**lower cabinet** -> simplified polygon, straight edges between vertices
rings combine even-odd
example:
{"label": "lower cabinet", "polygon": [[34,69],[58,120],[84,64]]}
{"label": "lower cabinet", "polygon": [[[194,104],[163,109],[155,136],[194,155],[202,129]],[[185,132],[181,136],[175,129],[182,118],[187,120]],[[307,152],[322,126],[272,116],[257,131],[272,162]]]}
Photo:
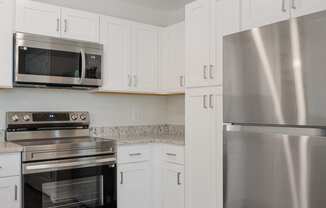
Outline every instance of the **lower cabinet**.
{"label": "lower cabinet", "polygon": [[154,144],[132,144],[128,145],[118,145],[118,152],[117,184],[118,192],[118,208],[184,208],[185,195],[184,170],[184,146],[178,145]]}
{"label": "lower cabinet", "polygon": [[0,198],[1,208],[20,208],[21,206],[21,184],[20,180],[21,180],[19,176],[14,176],[16,177],[12,177],[0,178]]}
{"label": "lower cabinet", "polygon": [[163,192],[162,190],[163,198],[163,208],[184,208],[184,200],[185,196],[184,191],[185,186],[184,185],[184,166],[170,163],[164,163],[163,166],[162,170],[163,170],[162,184]]}
{"label": "lower cabinet", "polygon": [[118,165],[118,208],[151,208],[151,171],[149,162],[141,162],[143,163],[138,163],[124,164]]}

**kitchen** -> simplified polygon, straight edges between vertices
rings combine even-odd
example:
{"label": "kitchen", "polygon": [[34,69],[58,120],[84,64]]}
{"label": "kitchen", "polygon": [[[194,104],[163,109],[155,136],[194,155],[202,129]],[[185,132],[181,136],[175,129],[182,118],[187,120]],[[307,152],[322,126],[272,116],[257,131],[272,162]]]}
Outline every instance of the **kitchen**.
{"label": "kitchen", "polygon": [[[281,54],[294,58],[309,57],[309,51],[323,49],[323,39],[300,29],[303,23],[315,18],[322,24],[326,3],[321,0],[186,0],[161,2],[152,0],[120,1],[34,0],[0,0],[0,20],[2,27],[0,31],[0,102],[0,199],[4,208],[73,207],[147,208],[250,207],[324,207],[325,202],[319,197],[306,197],[308,192],[303,174],[311,167],[306,162],[298,161],[300,168],[292,167],[292,175],[300,174],[298,178],[279,178],[292,184],[290,188],[275,181],[274,175],[260,174],[247,170],[245,164],[255,170],[269,170],[265,163],[273,162],[258,155],[259,150],[251,155],[228,155],[233,152],[246,153],[242,148],[254,149],[260,141],[261,134],[255,133],[255,143],[241,143],[242,130],[249,136],[255,131],[248,127],[257,124],[296,127],[295,131],[302,132],[302,139],[314,140],[313,136],[323,136],[323,117],[309,117],[309,112],[322,115],[321,106],[324,100],[313,97],[310,89],[307,95],[298,93],[309,83],[305,76],[297,75],[294,85],[287,88],[290,72],[280,71],[283,62],[274,63]],[[262,118],[252,110],[274,109],[285,95],[278,91],[284,88],[292,102],[284,103],[275,111],[279,119],[267,114]],[[252,93],[271,97],[271,105],[261,106],[263,102],[256,97],[251,97],[255,102],[244,102]],[[293,45],[303,40],[316,43],[301,54]],[[280,77],[282,72],[282,86],[267,79],[266,85],[256,81],[267,75]],[[281,36],[285,44],[282,52],[261,43],[276,43]],[[281,187],[285,195],[291,192],[290,202],[274,203],[285,199],[275,193]],[[310,37],[309,41],[295,36],[296,29]],[[245,182],[253,179],[247,175],[257,175],[261,184]],[[298,102],[298,111],[280,112],[297,104],[292,101]],[[259,192],[275,197],[268,199],[253,196]],[[323,59],[322,55],[316,59],[309,59],[304,63],[318,63]],[[292,28],[291,39],[288,33],[281,33],[279,28]],[[302,104],[307,96],[314,101],[312,105]],[[297,150],[290,133],[290,150]],[[323,193],[323,188],[317,185],[312,191]],[[315,76],[316,85],[323,87],[323,82]],[[258,60],[254,66],[247,61],[253,57]],[[275,71],[271,73],[259,71],[258,67]],[[295,62],[294,69],[309,70],[300,68],[300,62]],[[280,148],[283,142],[267,144]],[[300,23],[286,25],[290,19]],[[274,156],[269,150],[265,156],[270,158]],[[303,127],[309,127],[309,133],[302,131]],[[323,77],[323,71],[319,70],[319,78]],[[277,26],[280,21],[285,21],[282,26]],[[274,166],[276,172],[278,163],[274,161]],[[271,183],[264,183],[269,176]],[[260,31],[254,28],[265,26]],[[251,112],[252,117],[242,112]],[[311,24],[311,28],[316,30],[315,24]],[[293,118],[291,113],[299,115]],[[232,160],[237,157],[243,160]]]}

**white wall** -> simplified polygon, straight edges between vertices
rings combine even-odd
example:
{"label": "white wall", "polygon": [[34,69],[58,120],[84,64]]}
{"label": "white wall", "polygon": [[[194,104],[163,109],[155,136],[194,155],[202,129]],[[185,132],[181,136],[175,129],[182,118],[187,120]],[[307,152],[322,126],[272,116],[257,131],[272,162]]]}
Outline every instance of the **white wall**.
{"label": "white wall", "polygon": [[70,90],[48,89],[42,89],[14,88],[16,89],[0,90],[0,129],[5,129],[5,112],[10,111],[89,111],[91,115],[91,126],[106,126],[129,125],[141,125],[164,124],[167,122],[167,102],[168,98],[160,96],[119,95],[107,94],[96,94],[83,91]]}
{"label": "white wall", "polygon": [[167,119],[166,123],[171,124],[180,125],[184,125],[185,123],[185,96],[181,95],[177,95],[179,96],[171,96],[167,98]]}
{"label": "white wall", "polygon": [[152,9],[150,8],[133,4],[119,0],[98,0],[94,1],[86,0],[33,0],[38,1],[76,9],[79,9],[88,11],[107,15],[136,21],[154,25],[161,26],[167,26],[184,20],[184,13],[183,9],[174,11],[168,11]]}

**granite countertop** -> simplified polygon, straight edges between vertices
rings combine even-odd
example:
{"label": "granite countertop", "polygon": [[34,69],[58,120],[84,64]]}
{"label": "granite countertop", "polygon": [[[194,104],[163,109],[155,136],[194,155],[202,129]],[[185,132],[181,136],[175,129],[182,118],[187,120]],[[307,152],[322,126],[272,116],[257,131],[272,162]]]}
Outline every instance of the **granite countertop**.
{"label": "granite countertop", "polygon": [[21,152],[23,151],[23,147],[19,145],[9,142],[0,142],[0,154],[5,153],[10,153]]}
{"label": "granite countertop", "polygon": [[108,138],[116,141],[118,145],[135,144],[144,144],[151,143],[166,144],[181,145],[185,145],[185,142],[184,137],[178,136],[162,136],[158,137],[142,136],[140,136],[138,137],[117,138]]}

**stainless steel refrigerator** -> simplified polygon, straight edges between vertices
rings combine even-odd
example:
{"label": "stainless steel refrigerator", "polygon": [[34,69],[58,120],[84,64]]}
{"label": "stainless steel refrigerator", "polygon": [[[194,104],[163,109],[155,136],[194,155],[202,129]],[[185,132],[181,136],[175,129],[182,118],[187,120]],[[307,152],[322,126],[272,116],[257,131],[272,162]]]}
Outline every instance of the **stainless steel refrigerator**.
{"label": "stainless steel refrigerator", "polygon": [[224,208],[326,208],[326,202],[326,11],[305,16],[224,37],[223,101],[224,106]]}

